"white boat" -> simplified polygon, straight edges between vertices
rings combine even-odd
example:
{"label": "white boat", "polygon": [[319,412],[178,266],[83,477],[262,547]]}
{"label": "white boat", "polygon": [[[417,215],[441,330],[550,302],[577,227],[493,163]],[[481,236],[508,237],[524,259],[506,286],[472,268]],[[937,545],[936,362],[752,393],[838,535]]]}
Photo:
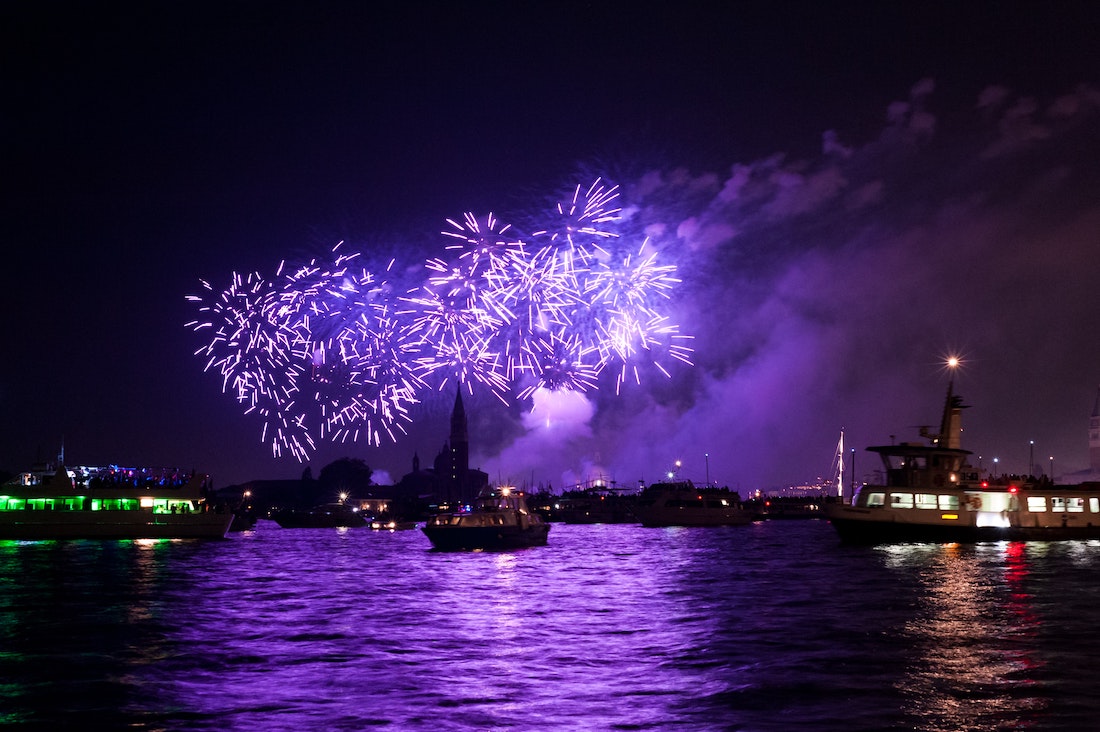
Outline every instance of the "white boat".
{"label": "white boat", "polygon": [[69,539],[224,538],[234,515],[226,506],[216,507],[207,501],[209,478],[205,475],[165,469],[107,468],[80,466],[69,468],[60,465],[22,473],[0,487],[0,539],[40,540]]}
{"label": "white boat", "polygon": [[644,527],[692,526],[733,526],[750,524],[754,519],[754,512],[743,505],[738,493],[725,488],[709,487],[705,488],[697,487],[689,481],[668,483],[656,483],[646,488],[639,497],[635,509],[635,514]]}
{"label": "white boat", "polygon": [[422,530],[436,549],[444,550],[481,549],[514,549],[546,544],[550,526],[541,516],[529,509],[523,493],[510,487],[499,487],[486,490],[477,498],[470,509],[438,514],[428,520]]}
{"label": "white boat", "polygon": [[934,434],[921,430],[926,443],[912,442],[866,448],[882,457],[883,481],[859,486],[849,502],[826,503],[825,513],[844,542],[861,543],[919,542],[953,542],[1084,539],[1100,538],[1100,483],[1058,486],[1044,476],[987,476],[969,463],[970,451],[961,448],[961,411],[964,407],[949,385],[940,430]]}

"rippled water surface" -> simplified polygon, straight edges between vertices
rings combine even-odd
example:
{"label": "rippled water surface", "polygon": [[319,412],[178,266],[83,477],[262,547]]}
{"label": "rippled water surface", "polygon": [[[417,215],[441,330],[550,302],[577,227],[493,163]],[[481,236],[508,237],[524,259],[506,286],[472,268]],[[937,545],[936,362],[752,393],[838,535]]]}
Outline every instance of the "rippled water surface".
{"label": "rippled water surface", "polygon": [[397,730],[667,730],[1092,730],[1100,710],[1091,671],[1100,665],[1100,542],[845,547],[825,521],[786,521],[716,529],[645,529],[635,525],[554,525],[548,546],[507,553],[437,553],[419,531],[282,529],[270,522],[221,542],[0,542],[0,723],[29,728],[88,725],[143,730],[351,730],[382,727]]}

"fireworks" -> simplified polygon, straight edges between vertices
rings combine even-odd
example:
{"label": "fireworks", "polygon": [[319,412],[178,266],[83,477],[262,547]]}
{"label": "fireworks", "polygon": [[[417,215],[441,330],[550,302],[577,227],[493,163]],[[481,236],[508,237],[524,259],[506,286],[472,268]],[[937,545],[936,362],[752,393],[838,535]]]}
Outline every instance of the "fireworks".
{"label": "fireworks", "polygon": [[553,211],[543,227],[524,237],[491,213],[481,219],[470,212],[460,221],[446,220],[444,255],[426,261],[426,281],[398,295],[386,279],[394,262],[377,272],[358,265],[360,253],[341,253],[341,242],[324,261],[312,260],[271,281],[256,273],[243,277],[234,273],[230,287],[219,293],[203,281],[204,295],[187,298],[199,304],[200,317],[186,325],[197,332],[211,334],[209,342],[195,353],[205,358],[205,370],[220,372],[223,390],[264,420],[262,438],[277,456],[287,452],[305,461],[319,439],[378,443],[399,439],[421,394],[456,383],[470,393],[483,388],[507,405],[514,398],[527,401],[535,393],[595,391],[604,373],[613,373],[616,394],[628,379],[638,382],[647,364],[668,376],[661,359],[666,356],[691,365],[689,340],[665,313],[678,281],[674,264],[658,264],[658,254],[648,239],[636,247],[617,234],[619,188],[596,181],[585,190],[578,186]]}

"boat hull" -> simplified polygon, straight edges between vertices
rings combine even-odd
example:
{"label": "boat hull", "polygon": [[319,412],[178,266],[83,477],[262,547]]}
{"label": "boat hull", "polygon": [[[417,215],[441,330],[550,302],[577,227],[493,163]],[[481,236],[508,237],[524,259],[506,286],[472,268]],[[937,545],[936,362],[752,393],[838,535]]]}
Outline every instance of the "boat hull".
{"label": "boat hull", "polygon": [[309,510],[286,509],[275,513],[272,518],[283,529],[305,528],[357,528],[369,526],[369,519],[353,508],[342,504],[319,506]]}
{"label": "boat hull", "polygon": [[0,539],[37,540],[100,539],[220,539],[225,537],[233,518],[233,514],[211,512],[179,515],[169,514],[155,514],[150,511],[21,511],[17,512],[0,512]]}
{"label": "boat hull", "polygon": [[550,524],[540,523],[523,528],[516,526],[470,526],[428,525],[421,528],[435,549],[452,551],[471,550],[501,550],[525,548],[546,545],[550,528]]}
{"label": "boat hull", "polygon": [[285,529],[308,528],[360,528],[368,525],[367,521],[361,518],[357,519],[342,517],[336,517],[301,515],[292,516],[282,515],[277,515],[272,518],[280,527]]}
{"label": "boat hull", "polygon": [[693,516],[682,513],[662,512],[664,513],[648,514],[640,517],[642,526],[651,528],[674,527],[702,527],[741,526],[753,523],[754,515],[747,513],[732,515],[710,516]]}
{"label": "boat hull", "polygon": [[943,526],[882,522],[854,521],[834,518],[830,520],[842,542],[852,544],[915,543],[967,543],[1009,541],[1051,541],[1100,539],[1100,526],[1066,527],[999,527]]}
{"label": "boat hull", "polygon": [[965,543],[1011,541],[1054,541],[1100,539],[1100,522],[1074,522],[1041,524],[1034,520],[1030,526],[1016,523],[1001,526],[977,525],[973,520],[948,522],[931,517],[921,520],[904,520],[888,509],[869,509],[846,506],[838,506],[828,511],[828,517],[842,542],[852,544],[915,543]]}

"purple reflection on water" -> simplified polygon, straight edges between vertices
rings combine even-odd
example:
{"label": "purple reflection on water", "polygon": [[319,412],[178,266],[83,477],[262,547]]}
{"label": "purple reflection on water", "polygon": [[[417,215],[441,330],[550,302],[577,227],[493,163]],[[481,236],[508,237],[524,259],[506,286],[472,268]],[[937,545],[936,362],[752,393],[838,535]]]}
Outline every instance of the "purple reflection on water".
{"label": "purple reflection on water", "polygon": [[1093,576],[1100,562],[1100,543],[962,547],[927,545],[887,548],[843,547],[825,521],[788,521],[709,529],[644,529],[636,525],[556,525],[549,545],[510,553],[438,553],[418,531],[280,529],[270,522],[221,542],[0,542],[0,675],[5,704],[0,721],[42,727],[95,721],[117,728],[190,730],[360,729],[377,726],[406,730],[687,729],[818,730],[1043,727],[1072,728],[1100,713],[1100,705],[1080,669],[1100,651],[1091,627],[1100,616],[1097,583],[1071,581]]}

